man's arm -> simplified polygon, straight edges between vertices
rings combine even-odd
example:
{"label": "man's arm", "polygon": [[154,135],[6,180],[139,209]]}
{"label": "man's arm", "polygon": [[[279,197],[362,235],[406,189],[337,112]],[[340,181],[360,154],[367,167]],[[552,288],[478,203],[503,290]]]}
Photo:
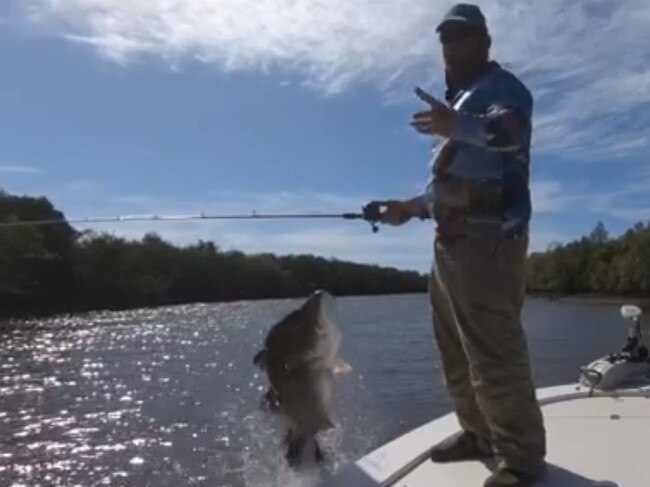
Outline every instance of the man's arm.
{"label": "man's arm", "polygon": [[494,103],[490,108],[487,114],[478,115],[461,112],[457,112],[454,125],[450,135],[451,139],[487,149],[492,151],[507,152],[515,151],[525,147],[528,143],[530,130],[530,118],[526,115],[526,111],[511,103]]}
{"label": "man's arm", "polygon": [[404,202],[410,213],[413,217],[417,217],[421,219],[426,219],[431,218],[429,206],[431,197],[430,189],[428,185],[427,190],[421,194],[413,198],[404,201]]}
{"label": "man's arm", "polygon": [[484,95],[493,100],[487,114],[475,114],[459,111],[455,111],[422,90],[416,88],[416,94],[432,108],[428,111],[415,114],[412,124],[420,133],[433,134],[438,134],[453,140],[484,148],[488,150],[505,152],[518,150],[528,144],[531,124],[532,104],[532,96],[524,87],[514,85],[507,93],[503,93],[509,87],[499,86],[500,93],[490,96],[489,92]]}

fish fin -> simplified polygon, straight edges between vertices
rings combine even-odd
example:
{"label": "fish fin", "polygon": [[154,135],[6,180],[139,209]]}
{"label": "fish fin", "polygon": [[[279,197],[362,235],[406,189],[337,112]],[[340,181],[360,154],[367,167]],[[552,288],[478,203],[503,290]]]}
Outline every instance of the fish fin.
{"label": "fish fin", "polygon": [[258,366],[259,368],[264,369],[266,364],[266,349],[262,349],[254,356],[253,361],[254,365]]}
{"label": "fish fin", "polygon": [[340,357],[336,359],[333,369],[333,373],[336,374],[341,374],[348,373],[352,371],[352,367]]}

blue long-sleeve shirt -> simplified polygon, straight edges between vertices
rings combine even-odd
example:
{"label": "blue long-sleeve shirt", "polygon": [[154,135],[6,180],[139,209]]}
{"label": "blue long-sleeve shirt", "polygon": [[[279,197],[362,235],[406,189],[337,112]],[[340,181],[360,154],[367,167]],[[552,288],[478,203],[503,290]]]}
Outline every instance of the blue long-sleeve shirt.
{"label": "blue long-sleeve shirt", "polygon": [[[425,193],[420,196],[419,200],[425,210],[434,216],[434,205],[453,207],[460,200],[467,202],[467,194],[477,187],[491,187],[491,191],[477,198],[490,198],[497,193],[500,200],[498,204],[502,211],[491,218],[467,216],[468,233],[477,236],[526,231],[531,217],[531,202],[529,184],[530,149],[533,102],[532,94],[519,79],[493,62],[491,66],[474,85],[457,93],[450,105],[457,113],[457,122],[454,130],[446,144],[453,144],[453,158],[446,172],[447,177],[442,181],[437,181],[432,171]],[[434,152],[433,161],[437,158],[440,148]]]}

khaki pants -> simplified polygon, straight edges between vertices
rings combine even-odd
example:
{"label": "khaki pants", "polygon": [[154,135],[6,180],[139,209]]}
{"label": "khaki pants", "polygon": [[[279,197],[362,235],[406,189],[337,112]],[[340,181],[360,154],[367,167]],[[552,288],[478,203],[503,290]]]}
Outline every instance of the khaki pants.
{"label": "khaki pants", "polygon": [[506,466],[526,471],[534,472],[543,467],[546,450],[543,420],[535,395],[530,366],[526,339],[520,320],[520,313],[525,293],[525,260],[528,243],[526,238],[495,241],[483,241],[465,238],[452,241],[436,241],[435,264],[431,272],[430,291],[435,334],[447,387],[462,428],[475,434],[491,444],[496,456]]}

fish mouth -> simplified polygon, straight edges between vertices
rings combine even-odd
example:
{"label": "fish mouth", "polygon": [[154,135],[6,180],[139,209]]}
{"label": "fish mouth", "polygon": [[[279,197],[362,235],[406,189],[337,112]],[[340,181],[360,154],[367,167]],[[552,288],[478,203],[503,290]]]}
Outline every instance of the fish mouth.
{"label": "fish mouth", "polygon": [[335,325],[338,315],[338,311],[334,297],[328,292],[323,290],[319,290],[314,293],[313,297],[317,300],[320,318],[332,325]]}

